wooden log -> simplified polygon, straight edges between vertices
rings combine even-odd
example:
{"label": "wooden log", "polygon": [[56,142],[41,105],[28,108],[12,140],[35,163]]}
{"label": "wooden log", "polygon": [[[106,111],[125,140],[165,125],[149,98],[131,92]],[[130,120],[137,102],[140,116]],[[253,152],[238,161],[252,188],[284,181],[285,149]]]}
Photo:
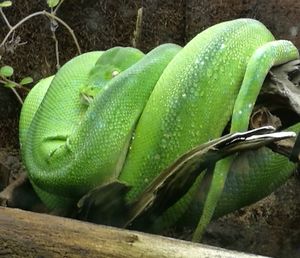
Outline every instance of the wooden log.
{"label": "wooden log", "polygon": [[208,257],[257,257],[259,256],[241,253],[175,239],[115,228],[83,222],[71,219],[36,213],[10,208],[0,207],[0,257],[106,257],[113,257],[117,258],[124,257]]}

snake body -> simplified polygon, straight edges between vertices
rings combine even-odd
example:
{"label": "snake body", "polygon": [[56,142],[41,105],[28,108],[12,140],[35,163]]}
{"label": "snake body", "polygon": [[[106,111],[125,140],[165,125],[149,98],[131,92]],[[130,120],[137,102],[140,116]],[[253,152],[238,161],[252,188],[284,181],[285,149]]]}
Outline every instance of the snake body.
{"label": "snake body", "polygon": [[[71,205],[83,195],[94,187],[117,179],[131,186],[127,198],[128,202],[133,201],[159,173],[185,152],[198,145],[220,136],[232,117],[231,132],[247,130],[249,118],[260,88],[269,69],[273,66],[298,58],[298,51],[291,42],[283,40],[275,41],[274,37],[262,23],[251,19],[239,19],[218,24],[203,31],[182,48],[173,44],[161,45],[145,55],[138,50],[131,48],[116,48],[102,52],[90,52],[74,58],[62,67],[54,77],[41,81],[27,97],[22,111],[20,123],[20,139],[23,157],[31,182],[43,201],[51,208],[61,207]],[[277,158],[269,159],[271,152],[257,157],[259,165],[248,166],[246,171],[255,170],[256,183],[246,180],[253,196],[255,185],[259,185],[270,172],[269,168]],[[200,178],[188,193],[170,210],[165,213],[177,218],[184,213],[199,190]],[[231,187],[234,191],[241,186],[233,184],[225,187],[225,195],[231,198],[223,198],[218,213],[222,214],[231,209],[233,200],[243,198],[242,204],[249,202],[249,190],[244,197],[227,194]],[[293,165],[283,159],[285,175],[272,186],[278,185],[290,175]],[[251,163],[256,164],[255,158]]]}

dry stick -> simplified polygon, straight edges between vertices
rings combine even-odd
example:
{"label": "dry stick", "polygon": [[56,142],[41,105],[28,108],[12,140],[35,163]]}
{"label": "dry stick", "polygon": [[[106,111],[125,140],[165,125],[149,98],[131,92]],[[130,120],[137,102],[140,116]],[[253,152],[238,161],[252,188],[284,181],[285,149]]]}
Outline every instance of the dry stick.
{"label": "dry stick", "polygon": [[5,77],[2,77],[1,75],[0,79],[0,83],[6,84],[8,82],[15,85],[16,87],[26,91],[29,92],[30,90],[19,83],[16,82],[9,79]]}
{"label": "dry stick", "polygon": [[3,8],[0,8],[0,12],[5,22],[9,28],[10,29],[12,29],[12,27],[7,18],[5,14],[2,9]]}
{"label": "dry stick", "polygon": [[[59,43],[56,36],[56,28],[54,27],[52,28],[51,29],[52,33],[52,37],[55,43],[55,47],[56,63],[56,69],[58,70],[60,69],[60,65],[59,48]],[[51,7],[51,14],[56,15],[57,12],[59,8],[63,2],[63,0],[61,0],[54,10]],[[56,26],[52,23],[56,22],[55,20],[51,18],[50,21],[51,26]]]}
{"label": "dry stick", "polygon": [[18,93],[15,88],[11,88],[11,89],[16,96],[21,105],[25,104],[24,103],[22,99]]}
{"label": "dry stick", "polygon": [[[56,32],[57,25],[55,20],[51,18],[49,18],[50,22],[52,37],[53,41],[54,39],[55,47],[56,64],[56,69],[58,70],[60,69],[60,65],[59,48],[59,43],[57,39],[56,35],[55,31]],[[53,14],[53,10],[51,10],[51,14]]]}
{"label": "dry stick", "polygon": [[12,33],[21,25],[26,21],[32,18],[33,17],[43,15],[43,16],[47,16],[48,18],[52,18],[59,22],[60,23],[68,30],[72,37],[77,48],[78,53],[81,54],[81,50],[76,37],[73,31],[69,26],[68,24],[67,24],[61,19],[53,14],[50,13],[44,10],[44,11],[35,12],[24,18],[11,28],[7,35],[5,37],[0,45],[0,49],[4,45]]}
{"label": "dry stick", "polygon": [[64,1],[65,0],[61,0],[58,5],[57,5],[52,13],[53,13],[55,16],[57,12],[60,7]]}
{"label": "dry stick", "polygon": [[27,174],[24,172],[20,174],[20,175],[15,181],[8,185],[5,189],[0,192],[0,205],[3,206],[7,206],[9,201],[10,203],[13,197],[13,193],[16,188],[23,184],[27,179]]}
{"label": "dry stick", "polygon": [[[20,84],[13,81],[7,78],[2,78],[1,80],[0,78],[0,83],[3,83],[4,84],[8,82],[15,84],[16,86],[17,87],[27,91],[28,91],[30,90]],[[16,96],[19,102],[23,105],[23,103],[24,103],[22,99],[14,87],[9,88],[11,89]]]}
{"label": "dry stick", "polygon": [[52,31],[52,37],[55,43],[55,47],[56,61],[56,69],[58,70],[60,69],[60,65],[59,52],[59,44],[56,36],[55,31]]}
{"label": "dry stick", "polygon": [[132,44],[135,48],[139,46],[140,42],[142,27],[142,21],[143,7],[141,7],[140,9],[139,7],[137,14],[136,27],[134,32],[134,36],[132,40]]}
{"label": "dry stick", "polygon": [[[0,7],[0,12],[6,23],[10,29],[10,30],[7,34],[3,40],[0,45],[0,48],[3,47],[6,42],[9,38],[12,33],[21,25],[25,22],[33,17],[41,15],[46,16],[51,19],[51,18],[59,22],[60,23],[68,30],[72,37],[77,48],[78,53],[81,54],[81,50],[79,44],[75,35],[73,31],[69,26],[67,23],[66,23],[61,19],[53,14],[46,11],[40,11],[32,14],[24,18],[16,24],[13,26],[11,26],[4,13]],[[13,92],[16,96],[21,104],[23,104],[23,101],[16,90],[13,88],[11,88]],[[56,58],[57,56],[58,43],[56,43]],[[57,42],[56,36],[54,40],[56,40]],[[58,9],[56,7],[55,11]]]}

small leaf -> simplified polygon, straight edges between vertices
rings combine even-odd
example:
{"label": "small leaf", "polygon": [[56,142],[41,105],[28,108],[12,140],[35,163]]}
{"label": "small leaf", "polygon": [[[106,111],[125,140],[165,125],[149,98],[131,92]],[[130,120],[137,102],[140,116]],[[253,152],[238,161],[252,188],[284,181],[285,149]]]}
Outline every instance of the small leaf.
{"label": "small leaf", "polygon": [[24,78],[20,81],[21,86],[22,85],[24,85],[29,84],[33,82],[33,79],[30,77],[26,77]]}
{"label": "small leaf", "polygon": [[0,71],[0,75],[4,77],[8,77],[12,76],[14,71],[12,67],[10,66],[5,66],[1,67]]}
{"label": "small leaf", "polygon": [[10,88],[14,88],[18,85],[14,82],[6,82],[4,85],[5,87]]}
{"label": "small leaf", "polygon": [[6,7],[10,7],[12,5],[12,1],[4,1],[0,3],[0,8]]}
{"label": "small leaf", "polygon": [[57,6],[60,0],[47,0],[47,3],[50,8],[53,7]]}

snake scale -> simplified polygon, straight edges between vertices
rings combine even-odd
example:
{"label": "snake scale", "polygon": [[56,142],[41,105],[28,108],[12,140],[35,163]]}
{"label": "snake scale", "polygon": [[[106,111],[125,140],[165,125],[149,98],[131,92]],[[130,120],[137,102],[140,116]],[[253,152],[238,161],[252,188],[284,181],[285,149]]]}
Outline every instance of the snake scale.
{"label": "snake scale", "polygon": [[[139,49],[117,47],[104,51],[96,51],[83,54],[72,59],[63,66],[54,77],[41,80],[32,90],[25,101],[20,118],[20,140],[23,159],[33,186],[40,197],[50,209],[72,206],[82,196],[94,187],[117,179],[132,187],[125,199],[129,202],[133,201],[157,175],[183,153],[200,144],[221,136],[227,124],[231,121],[230,132],[244,131],[248,129],[249,118],[265,77],[271,67],[296,59],[299,55],[296,48],[291,42],[284,40],[275,40],[270,31],[260,22],[252,19],[237,19],[212,26],[200,33],[183,47],[173,44],[162,44],[145,55]],[[232,156],[218,162],[213,174],[209,173],[196,181],[191,190],[159,219],[159,225],[174,222],[182,216],[202,216],[200,224],[204,227],[208,224],[214,213],[220,215],[259,199],[269,193],[286,180],[295,166],[286,159],[262,147],[259,155],[253,154],[241,155],[246,162],[233,162],[236,157]],[[208,174],[213,177],[209,188],[201,187]],[[300,126],[296,125],[293,130],[297,131]]]}

